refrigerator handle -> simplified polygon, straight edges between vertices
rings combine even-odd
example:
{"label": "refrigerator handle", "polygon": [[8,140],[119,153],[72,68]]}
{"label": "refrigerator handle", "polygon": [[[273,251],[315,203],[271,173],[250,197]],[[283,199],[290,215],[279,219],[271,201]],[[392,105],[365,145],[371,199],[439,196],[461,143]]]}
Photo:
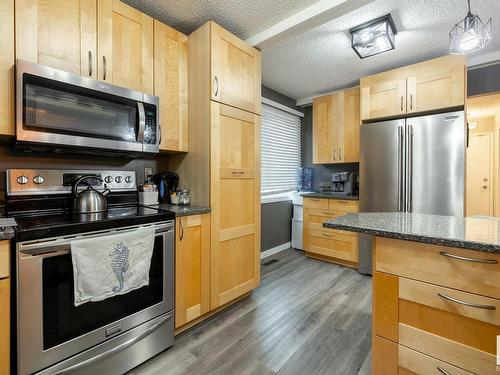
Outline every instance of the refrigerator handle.
{"label": "refrigerator handle", "polygon": [[413,125],[409,125],[408,129],[409,133],[409,143],[408,141],[409,147],[408,153],[407,182],[407,211],[412,213],[412,197],[413,167],[413,152],[414,136]]}
{"label": "refrigerator handle", "polygon": [[398,128],[398,211],[400,212],[404,211],[404,187],[405,185],[403,181],[404,175],[404,131],[403,126],[399,125]]}

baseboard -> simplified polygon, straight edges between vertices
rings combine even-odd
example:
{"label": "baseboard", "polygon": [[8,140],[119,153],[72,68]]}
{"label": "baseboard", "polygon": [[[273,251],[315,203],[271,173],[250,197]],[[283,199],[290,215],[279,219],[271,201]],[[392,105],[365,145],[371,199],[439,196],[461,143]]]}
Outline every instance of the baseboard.
{"label": "baseboard", "polygon": [[263,251],[260,255],[260,259],[263,259],[276,254],[282,251],[289,249],[291,246],[291,242],[288,242],[283,244],[267,250]]}

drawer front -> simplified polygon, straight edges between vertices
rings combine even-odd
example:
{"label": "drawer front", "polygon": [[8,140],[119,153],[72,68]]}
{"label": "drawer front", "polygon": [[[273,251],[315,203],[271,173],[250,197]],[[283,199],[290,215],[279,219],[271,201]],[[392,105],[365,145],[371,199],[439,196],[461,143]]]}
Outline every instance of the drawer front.
{"label": "drawer front", "polygon": [[4,278],[9,277],[10,267],[10,250],[9,241],[0,241],[0,278]]}
{"label": "drawer front", "polygon": [[358,212],[359,210],[359,202],[357,201],[345,200],[329,199],[329,210],[334,211],[345,214],[345,213],[354,212]]}
{"label": "drawer front", "polygon": [[306,249],[308,252],[353,262],[358,262],[358,240],[356,236],[353,236],[344,232],[332,230],[326,230],[322,231],[307,229],[306,232],[307,239],[306,240]]}
{"label": "drawer front", "polygon": [[456,289],[500,299],[500,255],[491,253],[453,248],[384,238],[376,237],[375,246],[376,270],[387,273]]}
{"label": "drawer front", "polygon": [[399,323],[399,343],[404,346],[415,350],[442,361],[476,374],[496,374],[496,356],[444,338],[416,328]]}
{"label": "drawer front", "polygon": [[314,209],[306,208],[304,211],[304,228],[307,228],[317,230],[324,230],[328,229],[323,227],[323,223],[328,220],[335,218],[343,214],[338,213],[330,211],[327,209]]}
{"label": "drawer front", "polygon": [[304,202],[303,205],[305,209],[310,208],[321,209],[328,210],[329,206],[329,200],[324,198],[304,198]]}
{"label": "drawer front", "polygon": [[413,373],[420,375],[442,375],[446,374],[459,375],[473,375],[473,373],[459,368],[426,355],[400,345],[398,346],[398,363],[399,367],[410,371]]}

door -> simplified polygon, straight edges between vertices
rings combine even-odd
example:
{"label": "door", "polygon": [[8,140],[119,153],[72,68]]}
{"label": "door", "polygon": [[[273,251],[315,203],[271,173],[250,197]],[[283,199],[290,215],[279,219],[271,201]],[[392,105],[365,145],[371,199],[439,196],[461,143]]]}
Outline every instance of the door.
{"label": "door", "polygon": [[356,88],[345,90],[341,92],[339,113],[338,132],[338,150],[337,154],[339,162],[359,162],[359,139],[360,117],[360,90],[356,86]]}
{"label": "door", "polygon": [[212,295],[212,310],[250,291],[259,285],[260,277],[260,127],[260,119],[257,115],[212,101],[211,168],[211,209]]}
{"label": "door", "polygon": [[97,78],[96,61],[97,39],[96,0],[16,0],[15,4],[16,18],[16,58],[52,67],[58,69],[88,77]]}
{"label": "door", "polygon": [[382,75],[371,77],[367,80],[361,78],[361,120],[368,120],[387,117],[400,116],[406,113],[406,77],[396,78],[392,76]]}
{"label": "door", "polygon": [[462,56],[456,61],[454,56],[446,60],[439,59],[418,65],[414,74],[408,76],[407,81],[407,113],[420,112],[452,107],[463,106],[465,102],[465,83],[466,69]]}
{"label": "door", "polygon": [[153,94],[153,19],[137,10],[117,0],[98,0],[98,79],[137,91]]}
{"label": "door", "polygon": [[261,113],[261,53],[215,23],[211,22],[211,72],[212,76],[211,81],[211,99],[240,109],[259,114]]}
{"label": "door", "polygon": [[484,133],[482,134],[471,134],[469,137],[469,144],[467,150],[467,183],[466,190],[467,194],[466,205],[466,216],[477,215],[482,215],[493,216],[493,188],[492,183],[493,179],[493,169],[492,165],[493,158],[492,133]]}
{"label": "door", "polygon": [[14,0],[2,0],[0,3],[0,67],[0,135],[14,135],[14,102],[15,98],[14,81],[14,66],[15,62],[14,51]]}
{"label": "door", "polygon": [[313,99],[313,164],[334,163],[338,158],[338,129],[339,123],[338,119],[339,105],[339,94],[336,93],[319,97]]}
{"label": "door", "polygon": [[464,200],[465,146],[464,142],[465,134],[465,124],[463,111],[443,114],[413,118],[407,120],[408,146],[408,187],[407,196],[408,208],[410,212],[440,215],[464,216]]}
{"label": "door", "polygon": [[360,212],[396,212],[402,210],[404,198],[403,189],[404,141],[404,132],[405,120],[395,120],[386,122],[365,124],[361,126],[360,147],[361,151],[360,162]]}
{"label": "door", "polygon": [[163,131],[159,150],[188,152],[188,63],[187,37],[166,25],[155,20],[154,25],[154,95],[160,97],[160,125]]}
{"label": "door", "polygon": [[177,328],[197,318],[210,310],[210,214],[180,217],[176,219],[176,280],[175,307],[176,311],[175,318],[175,327]]}

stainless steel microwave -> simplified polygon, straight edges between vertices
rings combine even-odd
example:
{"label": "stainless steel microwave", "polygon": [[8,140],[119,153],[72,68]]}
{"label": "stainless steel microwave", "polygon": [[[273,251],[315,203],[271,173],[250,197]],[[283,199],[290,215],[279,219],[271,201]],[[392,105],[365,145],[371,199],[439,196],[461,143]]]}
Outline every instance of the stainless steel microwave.
{"label": "stainless steel microwave", "polygon": [[16,67],[16,143],[22,147],[44,148],[77,151],[85,150],[93,152],[105,151],[109,154],[131,155],[141,153],[158,153],[161,139],[161,131],[159,121],[159,98],[154,96],[120,87],[104,82],[33,63],[17,60]]}

